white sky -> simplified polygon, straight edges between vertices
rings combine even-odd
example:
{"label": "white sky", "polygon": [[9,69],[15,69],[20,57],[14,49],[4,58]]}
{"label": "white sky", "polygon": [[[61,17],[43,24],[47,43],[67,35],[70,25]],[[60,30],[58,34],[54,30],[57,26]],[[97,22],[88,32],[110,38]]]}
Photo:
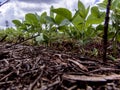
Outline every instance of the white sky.
{"label": "white sky", "polygon": [[[5,26],[5,21],[7,20],[9,21],[9,25],[11,28],[12,24],[11,21],[14,19],[23,19],[23,18],[25,14],[26,13],[30,12],[35,13],[37,12],[38,14],[44,11],[48,11],[51,5],[52,7],[52,4],[55,8],[59,7],[63,7],[67,8],[72,11],[75,11],[73,10],[77,9],[77,4],[78,0],[59,0],[61,1],[57,0],[34,0],[36,1],[30,0],[10,0],[9,2],[0,7],[0,28],[6,27]],[[83,5],[87,6],[95,4],[96,1],[104,1],[102,0],[80,0],[85,4]],[[5,0],[0,0],[0,2],[1,2]]]}

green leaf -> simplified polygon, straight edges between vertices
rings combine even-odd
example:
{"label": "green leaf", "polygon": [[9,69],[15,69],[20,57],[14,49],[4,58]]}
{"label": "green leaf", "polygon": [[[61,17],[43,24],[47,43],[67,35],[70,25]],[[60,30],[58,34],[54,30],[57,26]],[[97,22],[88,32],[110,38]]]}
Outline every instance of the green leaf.
{"label": "green leaf", "polygon": [[58,27],[59,31],[65,32],[65,31],[67,27],[68,26],[63,25],[65,26],[60,26]]}
{"label": "green leaf", "polygon": [[88,17],[88,18],[86,23],[89,24],[101,24],[102,23],[104,19],[100,18],[97,18],[91,15]]}
{"label": "green leaf", "polygon": [[113,32],[109,32],[108,35],[108,39],[112,39],[114,37],[115,33]]}
{"label": "green leaf", "polygon": [[40,33],[40,36],[38,36],[35,38],[37,42],[41,42],[44,41],[43,34],[44,33]]}
{"label": "green leaf", "polygon": [[120,31],[117,36],[117,41],[120,42]]}
{"label": "green leaf", "polygon": [[25,15],[25,21],[28,23],[33,25],[37,25],[38,24],[38,20],[35,14],[29,13]]}
{"label": "green leaf", "polygon": [[100,16],[99,15],[99,12],[98,7],[95,6],[91,8],[91,14],[96,17]]}
{"label": "green leaf", "polygon": [[12,22],[16,25],[14,26],[18,27],[22,25],[21,21],[17,20],[12,20]]}
{"label": "green leaf", "polygon": [[95,37],[96,33],[95,35],[95,28],[94,28],[91,26],[90,25],[87,29],[86,33],[85,31],[86,37],[91,37],[89,38]]}
{"label": "green leaf", "polygon": [[47,22],[50,24],[55,24],[55,20],[51,17],[49,16],[47,16],[45,17]]}
{"label": "green leaf", "polygon": [[[112,0],[111,7],[110,9],[113,10],[117,8],[118,7],[119,7],[120,0]],[[100,7],[99,8],[103,9],[107,9],[106,8],[108,1],[109,0],[104,0],[102,3],[96,4]]]}
{"label": "green leaf", "polygon": [[40,17],[36,12],[35,15],[38,21],[40,22]]}
{"label": "green leaf", "polygon": [[84,23],[83,17],[82,19],[79,15],[76,15],[72,21],[72,23],[76,26],[81,23]]}
{"label": "green leaf", "polygon": [[118,4],[118,8],[120,9],[120,1]]}
{"label": "green leaf", "polygon": [[57,31],[57,27],[56,26],[52,26],[50,29],[51,32],[56,32]]}
{"label": "green leaf", "polygon": [[108,58],[114,61],[117,59],[111,55],[107,55]]}
{"label": "green leaf", "polygon": [[60,27],[61,26],[67,25],[66,26],[70,24],[70,21],[67,19],[66,19],[62,20],[62,22],[60,23]]}
{"label": "green leaf", "polygon": [[67,18],[65,19],[71,20],[72,19],[72,15],[71,11],[67,10],[69,9],[63,8],[59,8],[55,9],[52,9],[52,12],[57,13],[55,14],[62,15],[60,16]]}
{"label": "green leaf", "polygon": [[46,21],[47,12],[43,12],[40,17],[40,21],[43,25],[44,23],[45,25]]}
{"label": "green leaf", "polygon": [[78,9],[83,10],[81,9],[85,10],[85,7],[83,3],[79,0],[78,1]]}
{"label": "green leaf", "polygon": [[86,23],[89,24],[100,24],[104,21],[105,17],[105,12],[100,12],[98,16],[96,17],[92,14],[88,16]]}
{"label": "green leaf", "polygon": [[62,16],[57,14],[55,18],[55,23],[59,25],[59,24],[66,18]]}
{"label": "green leaf", "polygon": [[98,56],[98,49],[97,48],[93,48],[92,55],[97,56]]}
{"label": "green leaf", "polygon": [[76,11],[71,20],[71,22],[75,20],[74,19],[79,15],[79,10],[76,10]]}
{"label": "green leaf", "polygon": [[84,23],[78,23],[80,24],[76,25],[77,29],[79,30],[83,33],[86,27],[85,27]]}
{"label": "green leaf", "polygon": [[50,38],[47,36],[49,35],[43,34],[43,38],[45,43],[47,44],[49,42]]}
{"label": "green leaf", "polygon": [[112,11],[113,10],[117,8],[120,3],[120,0],[113,0],[111,6]]}
{"label": "green leaf", "polygon": [[88,6],[86,10],[86,14],[85,17],[87,17],[90,9],[90,6]]}
{"label": "green leaf", "polygon": [[99,7],[99,8],[104,10],[105,9],[106,9],[107,4],[108,0],[104,0],[104,1],[96,5],[100,6]]}
{"label": "green leaf", "polygon": [[84,4],[79,0],[78,1],[78,5],[79,15],[83,18],[85,19],[86,17],[86,10]]}
{"label": "green leaf", "polygon": [[99,24],[96,28],[96,30],[104,30],[104,25]]}
{"label": "green leaf", "polygon": [[53,9],[55,8],[52,6],[50,8],[50,17],[54,18],[54,14],[52,10]]}

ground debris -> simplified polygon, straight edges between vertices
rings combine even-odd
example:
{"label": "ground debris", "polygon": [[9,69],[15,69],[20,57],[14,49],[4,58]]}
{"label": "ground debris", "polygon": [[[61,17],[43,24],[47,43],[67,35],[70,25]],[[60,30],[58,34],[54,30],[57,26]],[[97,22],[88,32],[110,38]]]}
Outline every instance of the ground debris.
{"label": "ground debris", "polygon": [[30,46],[19,44],[9,47],[5,46],[9,44],[1,43],[0,48],[1,49],[0,54],[0,90],[82,90],[120,90],[120,65],[119,60],[117,61],[110,61],[107,63],[103,63],[98,57],[98,60],[94,58],[85,57],[82,56],[81,52],[78,51],[79,49],[72,51],[67,50],[67,48],[62,50],[58,48],[54,48],[41,46]]}

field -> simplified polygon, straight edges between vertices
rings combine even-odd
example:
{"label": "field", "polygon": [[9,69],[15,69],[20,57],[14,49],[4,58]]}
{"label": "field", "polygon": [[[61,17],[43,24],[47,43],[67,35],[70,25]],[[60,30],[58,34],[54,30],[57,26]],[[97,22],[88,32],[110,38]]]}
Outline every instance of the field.
{"label": "field", "polygon": [[[102,60],[101,55],[97,56],[92,55],[91,50],[85,51],[81,51],[82,47],[76,47],[70,46],[70,43],[65,42],[62,46],[60,46],[54,45],[53,47],[35,46],[22,45],[22,44],[13,45],[8,43],[1,43],[0,46],[1,51],[0,54],[0,88],[6,90],[6,89],[23,90],[23,89],[28,90],[38,90],[36,89],[43,90],[77,90],[81,89],[86,90],[90,90],[87,88],[90,88],[96,90],[119,90],[120,86],[119,84],[120,74],[120,59],[116,60],[115,61],[110,58],[108,58],[108,62],[102,62]],[[91,43],[90,47],[94,49],[95,45],[94,47]],[[98,47],[97,44],[96,47]]]}
{"label": "field", "polygon": [[114,0],[108,3],[107,0],[105,0],[101,3],[95,6],[90,7],[85,7],[82,2],[78,0],[78,8],[74,14],[69,10],[65,8],[55,8],[51,5],[50,13],[44,12],[40,15],[31,13],[27,13],[25,16],[24,21],[17,20],[13,20],[14,25],[15,23],[16,28],[7,28],[4,30],[0,30],[0,89],[3,90],[120,90],[120,0]]}

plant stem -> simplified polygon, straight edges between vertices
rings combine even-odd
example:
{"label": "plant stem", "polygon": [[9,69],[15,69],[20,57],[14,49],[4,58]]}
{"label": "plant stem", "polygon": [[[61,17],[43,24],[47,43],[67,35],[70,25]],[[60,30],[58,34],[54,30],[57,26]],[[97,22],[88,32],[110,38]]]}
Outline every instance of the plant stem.
{"label": "plant stem", "polygon": [[10,1],[11,0],[5,0],[7,1],[4,0],[4,1],[0,3],[0,7],[6,3]]}
{"label": "plant stem", "polygon": [[106,59],[107,53],[107,44],[108,40],[107,36],[108,38],[107,32],[108,34],[108,28],[109,18],[110,8],[111,4],[111,0],[108,0],[108,3],[106,9],[106,15],[104,25],[104,29],[103,42],[103,62],[107,62],[107,57]]}

